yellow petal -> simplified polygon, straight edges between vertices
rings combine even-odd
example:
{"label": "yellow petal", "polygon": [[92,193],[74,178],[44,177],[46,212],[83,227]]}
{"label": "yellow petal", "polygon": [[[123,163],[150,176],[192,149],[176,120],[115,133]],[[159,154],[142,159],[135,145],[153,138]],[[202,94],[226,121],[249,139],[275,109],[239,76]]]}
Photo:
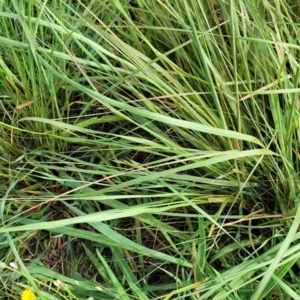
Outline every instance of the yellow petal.
{"label": "yellow petal", "polygon": [[30,291],[32,290],[27,289],[25,290],[21,293],[21,300],[34,300],[35,298],[35,296],[34,292]]}

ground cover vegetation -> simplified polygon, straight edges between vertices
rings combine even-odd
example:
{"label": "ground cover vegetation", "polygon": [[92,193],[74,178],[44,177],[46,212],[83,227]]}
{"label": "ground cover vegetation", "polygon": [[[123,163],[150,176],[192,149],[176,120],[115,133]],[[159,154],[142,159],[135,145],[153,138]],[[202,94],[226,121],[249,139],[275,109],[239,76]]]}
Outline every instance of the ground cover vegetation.
{"label": "ground cover vegetation", "polygon": [[124,300],[171,299],[230,299],[299,299],[300,238],[299,179],[299,157],[300,123],[299,78],[300,22],[298,1],[242,0],[238,1],[170,0],[102,0],[20,1],[0,1],[0,187],[1,191],[0,214],[0,299],[19,299],[22,291],[22,299],[119,299]]}

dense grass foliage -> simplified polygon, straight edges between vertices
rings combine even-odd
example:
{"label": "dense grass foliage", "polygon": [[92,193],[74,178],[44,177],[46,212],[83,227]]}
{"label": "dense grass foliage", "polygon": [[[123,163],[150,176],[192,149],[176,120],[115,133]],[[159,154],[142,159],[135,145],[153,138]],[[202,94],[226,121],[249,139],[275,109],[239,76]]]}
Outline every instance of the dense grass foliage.
{"label": "dense grass foliage", "polygon": [[141,300],[154,299],[175,300],[300,299],[299,288],[300,253],[299,164],[300,115],[299,84],[300,17],[298,1],[243,0],[239,1],[167,0],[17,1],[0,1],[0,140],[1,153],[0,168],[1,192],[0,215],[2,224],[0,234],[0,299],[18,299],[21,290],[30,289],[41,299],[102,299]]}

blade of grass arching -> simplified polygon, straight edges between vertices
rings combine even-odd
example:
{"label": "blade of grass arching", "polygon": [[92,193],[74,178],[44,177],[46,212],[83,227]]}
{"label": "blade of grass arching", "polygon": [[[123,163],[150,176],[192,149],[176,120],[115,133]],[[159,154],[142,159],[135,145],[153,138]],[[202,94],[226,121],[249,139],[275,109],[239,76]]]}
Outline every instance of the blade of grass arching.
{"label": "blade of grass arching", "polygon": [[[145,256],[153,257],[160,260],[165,261],[171,262],[180,265],[190,267],[191,265],[190,263],[179,258],[173,257],[164,253],[159,252],[148,248],[142,245],[140,245],[133,241],[120,234],[114,230],[108,225],[99,221],[100,222],[94,223],[90,223],[94,228],[118,244],[121,249],[125,245],[128,250],[139,253]],[[89,216],[84,213],[80,210],[66,203],[66,206],[79,216]],[[142,214],[148,214],[146,212]],[[119,218],[114,218],[117,219]]]}
{"label": "blade of grass arching", "polygon": [[[50,70],[57,76],[68,83],[96,99],[100,102],[105,105],[109,105],[129,112],[135,114],[154,120],[167,124],[168,124],[198,131],[225,137],[233,138],[239,140],[244,140],[255,143],[262,146],[261,142],[255,137],[240,133],[228,130],[216,128],[194,123],[189,121],[181,120],[179,121],[173,118],[148,111],[133,107],[125,103],[122,103],[102,95],[95,91],[85,87],[77,83],[73,80],[69,78],[57,71],[50,65],[41,57],[39,56],[40,61],[44,66]],[[124,115],[120,112],[116,111],[120,115]]]}
{"label": "blade of grass arching", "polygon": [[[111,247],[117,247],[119,244],[102,234],[93,232],[94,231],[90,231],[69,227],[58,227],[56,228],[46,229],[50,232],[61,234],[63,234],[80,239],[85,239],[90,241],[95,242],[101,245],[105,245]],[[40,222],[39,221],[27,219],[22,219],[18,222],[25,225],[30,224],[37,224]]]}
{"label": "blade of grass arching", "polygon": [[26,117],[21,119],[20,118],[19,122],[28,121],[32,121],[47,124],[51,125],[54,128],[65,129],[66,132],[70,131],[86,133],[94,134],[98,134],[99,133],[97,130],[93,130],[89,129],[84,126],[73,125],[58,121],[44,118],[34,117]]}
{"label": "blade of grass arching", "polygon": [[[0,232],[6,232],[34,230],[49,230],[57,228],[63,228],[66,226],[76,224],[88,223],[105,235],[120,246],[121,248],[124,244],[128,250],[140,253],[146,256],[151,256],[160,260],[172,262],[172,263],[185,266],[190,267],[190,263],[151,249],[145,247],[130,240],[118,233],[107,225],[100,222],[102,221],[118,219],[125,217],[132,217],[144,214],[149,214],[161,211],[161,208],[158,209],[154,208],[146,208],[144,207],[137,210],[133,207],[121,210],[113,210],[90,214],[87,215],[74,207],[66,204],[70,209],[79,214],[80,211],[80,216],[75,218],[48,222],[41,222],[19,226],[0,228]],[[178,206],[169,206],[164,209],[173,209]]]}
{"label": "blade of grass arching", "polygon": [[[197,168],[203,166],[208,166],[215,163],[245,156],[249,156],[254,155],[260,153],[260,150],[251,150],[243,153],[236,151],[227,152],[220,157],[208,159],[176,168],[165,171],[159,172],[145,173],[144,176],[138,176],[137,178],[120,183],[107,188],[103,188],[101,192],[88,188],[83,188],[83,186],[75,182],[73,179],[61,172],[60,175],[62,182],[66,179],[69,181],[64,184],[76,190],[82,189],[82,193],[80,193],[80,199],[94,199],[104,203],[105,204],[115,208],[126,208],[126,205],[116,200],[109,198],[106,199],[111,199],[108,204],[106,200],[105,194],[105,193],[118,191],[131,186],[140,184],[144,182],[150,182],[159,178],[167,178],[171,174],[175,174],[181,172],[185,170],[189,170]],[[233,157],[229,154],[226,153],[233,153]],[[266,154],[264,149],[262,154]],[[59,183],[61,179],[57,179]],[[270,151],[269,154],[273,154]],[[96,182],[92,182],[93,185]]]}
{"label": "blade of grass arching", "polygon": [[[71,237],[76,237],[74,238],[82,239],[98,243],[100,245],[102,245],[110,247],[119,247],[120,243],[115,241],[109,237],[106,236],[106,235],[91,231],[69,227],[57,227],[59,228],[54,228],[46,229],[50,232],[67,235]],[[25,219],[21,219],[20,223],[25,225],[30,224],[38,224],[39,222],[40,221]],[[131,249],[127,249],[127,245],[125,243],[124,245],[124,249],[130,250]]]}
{"label": "blade of grass arching", "polygon": [[[98,243],[100,245],[111,247],[121,247],[129,251],[133,251],[139,254],[144,255],[148,255],[148,248],[138,247],[138,244],[134,245],[134,250],[132,247],[132,243],[123,242],[120,246],[120,241],[108,235],[101,234],[96,232],[73,228],[71,227],[59,227],[55,228],[46,229],[50,232],[56,233],[63,234],[68,236],[91,241]],[[157,220],[157,223],[153,222],[149,217],[148,223],[144,217],[142,222],[147,223],[155,228],[160,228],[167,231],[173,232],[176,230],[168,225],[161,222],[161,221]],[[24,225],[29,224],[34,224],[38,225],[39,221],[32,220],[26,219],[21,219],[19,222]],[[186,240],[190,237],[188,235],[184,236],[182,232],[179,236],[181,239]],[[162,257],[158,256],[156,258],[160,257],[163,260],[168,261],[169,258],[165,256]],[[151,251],[150,255],[152,255]],[[172,258],[172,262],[174,261]]]}
{"label": "blade of grass arching", "polygon": [[269,267],[262,279],[258,285],[256,290],[254,294],[251,298],[251,300],[257,300],[262,299],[265,293],[265,289],[270,280],[272,280],[272,277],[278,266],[281,260],[292,242],[293,238],[297,232],[300,224],[300,204],[298,204],[297,211],[293,222],[281,247],[277,253],[272,264]]}
{"label": "blade of grass arching", "polygon": [[47,222],[40,222],[34,225],[28,225],[12,227],[6,227],[0,228],[0,233],[14,232],[19,231],[35,230],[40,229],[40,230],[47,229],[51,229],[71,225],[85,223],[91,223],[104,221],[130,217],[136,216],[142,214],[153,213],[160,212],[164,210],[171,210],[177,207],[177,205],[172,206],[164,207],[157,208],[149,207],[133,207],[126,209],[116,209],[108,210],[87,215],[77,217],[69,219]]}
{"label": "blade of grass arching", "polygon": [[[45,170],[55,170],[59,171],[59,177],[51,176],[52,180],[55,180],[74,189],[82,187],[81,193],[86,193],[93,190],[83,183],[81,184],[65,173],[65,168],[68,164],[68,171],[79,172],[77,173],[97,174],[116,175],[109,178],[118,178],[118,177],[126,174],[127,178],[135,178],[143,176],[148,176],[152,174],[161,174],[160,177],[164,177],[169,180],[170,178],[174,181],[183,181],[197,183],[205,183],[215,185],[220,185],[236,187],[237,184],[231,176],[229,175],[234,173],[232,171],[228,175],[228,181],[223,180],[219,177],[210,179],[197,176],[185,175],[176,174],[181,170],[173,168],[171,173],[167,175],[156,172],[151,170],[167,166],[169,169],[173,165],[178,166],[176,165],[182,164],[188,166],[189,164],[189,169],[198,168],[196,167],[191,167],[190,161],[195,162],[199,161],[199,163],[207,159],[210,159],[216,156],[221,156],[231,152],[221,153],[223,152],[209,152],[198,155],[195,152],[193,155],[187,154],[182,155],[170,156],[164,159],[153,161],[148,164],[138,165],[120,161],[121,165],[130,166],[135,169],[133,171],[116,174],[115,169],[112,169],[99,165],[88,164],[90,170],[76,168],[66,162],[64,167],[59,168],[55,166],[42,165]],[[41,172],[39,175],[48,179],[47,175],[43,176]],[[37,167],[43,167],[38,164],[32,164]],[[259,184],[253,183],[253,186],[260,186]],[[81,161],[75,160],[79,163],[85,163]],[[159,198],[159,193],[154,196]],[[90,185],[98,182],[90,182]],[[247,181],[243,185],[248,186]],[[47,154],[42,157],[48,158]],[[42,153],[38,152],[40,157]],[[119,195],[125,198],[126,196]],[[94,169],[100,169],[97,171]],[[167,193],[163,194],[167,196]],[[116,195],[115,197],[120,197]],[[51,157],[49,157],[50,161]]]}
{"label": "blade of grass arching", "polygon": [[[88,198],[84,197],[86,199],[92,200],[93,199],[102,202],[106,205],[116,208],[130,208],[129,206],[115,199],[125,199],[129,199],[140,198],[140,196],[135,197],[131,195],[127,196],[122,195],[106,196],[105,195],[101,196],[95,196],[93,197],[89,196]],[[78,200],[83,199],[83,193],[93,192],[93,194],[97,195],[97,191],[85,186],[82,186],[82,182],[76,182],[73,178],[66,175],[60,173],[60,178],[64,180],[67,179],[68,183],[63,184],[72,188],[74,192],[80,188],[81,193],[78,195]],[[138,217],[143,222],[151,226],[158,228],[167,232],[172,232],[177,231],[172,227],[167,224],[156,219],[149,215],[144,215]],[[169,196],[172,200],[168,200],[167,194],[162,194],[161,196],[167,199],[163,200],[155,201],[156,202],[151,204],[156,207],[168,204],[174,199],[174,194],[170,193]],[[184,240],[190,238],[185,233],[178,232],[176,236]],[[107,239],[103,237],[103,243],[109,245],[113,245],[111,240],[109,244]],[[71,200],[77,199],[77,197],[73,192],[70,196]],[[149,204],[143,204],[139,207],[145,207]],[[69,200],[65,195],[63,200]],[[20,222],[24,224],[27,224],[25,220]],[[153,195],[149,196],[143,196],[148,197],[154,198]],[[65,230],[76,230],[74,229],[68,228]],[[84,233],[80,238],[85,238]],[[54,198],[49,200],[54,201]],[[91,213],[95,211],[89,211]],[[154,196],[159,196],[158,194]]]}
{"label": "blade of grass arching", "polygon": [[[130,186],[139,184],[146,181],[150,182],[159,178],[165,177],[170,175],[179,173],[187,170],[191,170],[220,163],[220,162],[229,161],[229,160],[250,157],[265,155],[275,155],[272,151],[265,149],[255,149],[257,150],[235,151],[236,150],[225,152],[224,154],[217,157],[209,158],[203,161],[200,161],[164,171],[147,174],[145,176],[134,179],[112,186],[102,189],[100,193],[106,194],[104,193],[114,192],[121,189],[126,188]],[[85,196],[89,196],[88,192]]]}
{"label": "blade of grass arching", "polygon": [[[203,167],[209,166],[234,159],[240,159],[244,158],[246,162],[247,158],[245,157],[250,157],[266,155],[275,155],[272,151],[265,149],[255,149],[253,150],[241,151],[237,151],[213,152],[209,152],[205,155],[190,157],[197,161],[195,162],[186,164],[182,166],[159,172],[150,172],[146,169],[136,173],[137,178],[123,182],[117,185],[119,189],[144,182],[154,180],[162,177],[169,178],[180,178],[180,175],[175,175],[186,170],[191,170]],[[74,185],[76,182],[70,176],[66,175],[64,171],[61,171],[59,177],[54,178],[52,174],[54,180],[61,182],[61,184],[66,184],[74,189],[80,189],[80,186],[78,184]],[[88,197],[96,196],[96,194],[100,196],[100,193],[86,188],[82,190],[81,196]],[[115,186],[110,186],[110,187],[103,189],[101,194],[106,194],[104,193],[114,191],[116,190]],[[176,162],[177,163],[188,162],[187,158]],[[91,182],[89,185],[97,183],[98,182]],[[82,188],[86,187],[83,184],[81,187]],[[155,168],[158,166],[152,166]],[[216,178],[211,180],[217,180]]]}
{"label": "blade of grass arching", "polygon": [[[84,87],[81,88],[86,90],[85,92],[96,98],[101,98],[105,99],[103,103],[107,102],[107,104],[115,106],[121,109],[127,110],[128,112],[146,117],[147,118],[158,121],[163,123],[180,127],[193,130],[224,137],[227,137],[239,140],[243,140],[255,143],[262,146],[261,142],[257,139],[255,137],[240,133],[228,130],[221,129],[195,123],[189,121],[181,120],[179,121],[171,117],[154,113],[130,106],[130,105],[115,101],[99,94],[98,93]],[[28,117],[20,120],[20,122],[25,121],[37,121],[51,123],[51,124],[56,123],[55,125],[59,125],[55,122],[52,122],[52,120],[48,120],[41,118]],[[90,132],[91,130],[82,127],[81,131]],[[66,81],[71,81],[73,80],[66,79]],[[64,123],[59,122],[62,126]],[[124,115],[123,114],[119,112],[120,115]],[[79,85],[76,82],[75,85]]]}

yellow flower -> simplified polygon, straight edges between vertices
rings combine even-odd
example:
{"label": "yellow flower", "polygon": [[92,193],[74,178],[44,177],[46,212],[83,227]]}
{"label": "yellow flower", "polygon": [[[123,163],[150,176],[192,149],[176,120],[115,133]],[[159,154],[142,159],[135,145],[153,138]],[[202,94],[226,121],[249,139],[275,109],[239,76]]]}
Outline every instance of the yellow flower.
{"label": "yellow flower", "polygon": [[35,296],[34,292],[30,291],[32,290],[27,289],[25,290],[21,293],[21,300],[34,300],[35,298]]}

